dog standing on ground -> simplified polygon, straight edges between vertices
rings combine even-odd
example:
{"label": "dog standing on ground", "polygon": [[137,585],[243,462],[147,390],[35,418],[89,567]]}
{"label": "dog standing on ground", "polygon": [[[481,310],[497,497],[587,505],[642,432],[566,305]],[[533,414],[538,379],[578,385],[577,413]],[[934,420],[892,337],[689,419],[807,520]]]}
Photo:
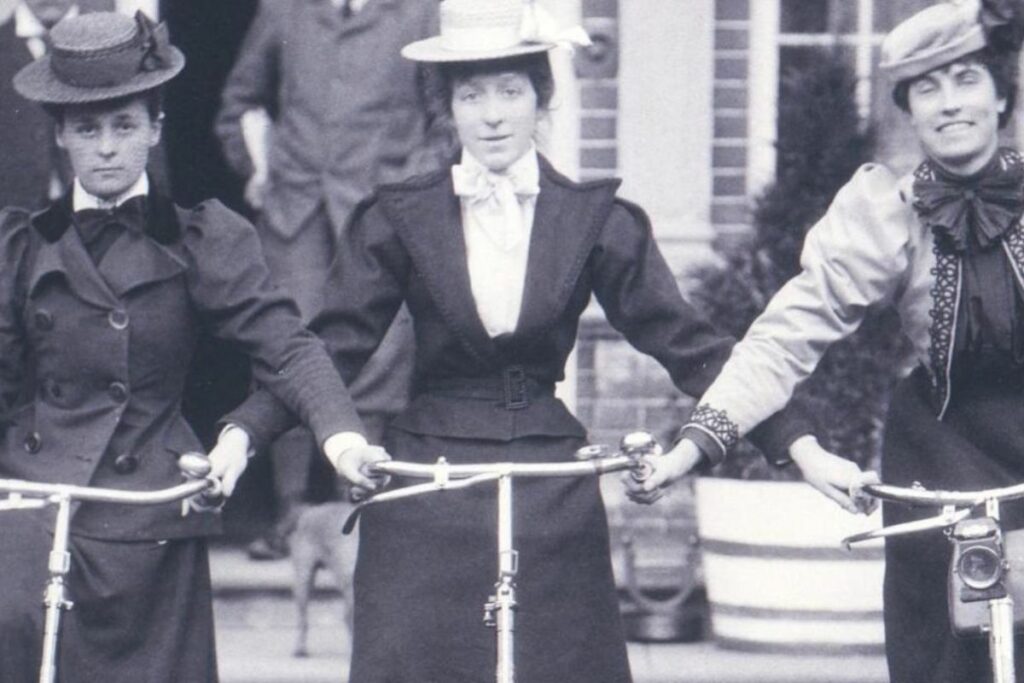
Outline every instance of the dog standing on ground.
{"label": "dog standing on ground", "polygon": [[358,542],[358,530],[347,536],[341,533],[342,526],[354,507],[352,503],[343,500],[304,507],[298,514],[296,526],[289,539],[294,576],[293,594],[297,609],[298,629],[294,657],[308,657],[307,639],[308,635],[308,606],[318,568],[326,568],[333,576],[342,598],[344,620],[351,640],[353,603],[352,596],[352,585]]}

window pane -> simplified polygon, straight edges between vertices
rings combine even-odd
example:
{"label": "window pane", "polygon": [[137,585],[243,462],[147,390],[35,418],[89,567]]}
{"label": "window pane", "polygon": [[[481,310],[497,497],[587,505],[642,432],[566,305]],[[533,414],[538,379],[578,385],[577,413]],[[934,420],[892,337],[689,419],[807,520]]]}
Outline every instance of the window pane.
{"label": "window pane", "polygon": [[902,21],[929,5],[933,4],[932,0],[874,0],[874,30],[879,33],[886,33]]}
{"label": "window pane", "polygon": [[857,29],[858,5],[860,0],[782,0],[781,8],[780,25],[782,33],[822,34],[845,33],[855,33]]}
{"label": "window pane", "polygon": [[829,0],[782,0],[781,6],[780,27],[782,33],[829,33]]}

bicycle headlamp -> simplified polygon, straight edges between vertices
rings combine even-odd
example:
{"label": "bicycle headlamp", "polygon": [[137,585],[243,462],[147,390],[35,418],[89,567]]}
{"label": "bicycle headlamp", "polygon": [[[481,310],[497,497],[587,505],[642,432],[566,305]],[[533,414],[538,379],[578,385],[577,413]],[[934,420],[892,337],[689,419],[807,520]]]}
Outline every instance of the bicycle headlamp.
{"label": "bicycle headlamp", "polygon": [[996,587],[1004,577],[1005,565],[1001,533],[994,519],[986,517],[965,520],[956,525],[951,534],[954,545],[953,562],[955,571],[966,588],[975,591],[987,591]]}
{"label": "bicycle headlamp", "polygon": [[1003,564],[1000,552],[988,545],[974,545],[968,548],[964,549],[957,562],[957,571],[965,584],[974,590],[986,590],[996,585],[1001,579],[1003,575]]}

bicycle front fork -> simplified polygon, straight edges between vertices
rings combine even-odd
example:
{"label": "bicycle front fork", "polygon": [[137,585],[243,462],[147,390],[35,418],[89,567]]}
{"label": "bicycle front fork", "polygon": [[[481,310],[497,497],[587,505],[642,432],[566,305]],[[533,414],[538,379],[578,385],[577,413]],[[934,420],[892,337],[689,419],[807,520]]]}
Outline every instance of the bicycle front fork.
{"label": "bicycle front fork", "polygon": [[518,570],[518,554],[513,545],[512,477],[507,474],[498,479],[498,580],[495,586],[495,594],[490,596],[484,607],[484,622],[486,626],[496,628],[497,648],[496,679],[497,683],[515,683],[514,652],[515,614],[517,608],[515,580]]}
{"label": "bicycle front fork", "polygon": [[53,544],[49,557],[48,566],[50,578],[44,593],[45,618],[43,648],[39,679],[39,683],[55,683],[57,679],[58,648],[61,613],[72,608],[73,603],[66,599],[64,577],[68,574],[70,567],[70,555],[68,548],[70,513],[70,498],[66,496],[59,498]]}
{"label": "bicycle front fork", "polygon": [[989,638],[990,654],[993,673],[993,683],[1015,683],[1014,638],[1014,626],[1013,601],[1011,596],[999,599],[991,600],[989,604],[991,627]]}

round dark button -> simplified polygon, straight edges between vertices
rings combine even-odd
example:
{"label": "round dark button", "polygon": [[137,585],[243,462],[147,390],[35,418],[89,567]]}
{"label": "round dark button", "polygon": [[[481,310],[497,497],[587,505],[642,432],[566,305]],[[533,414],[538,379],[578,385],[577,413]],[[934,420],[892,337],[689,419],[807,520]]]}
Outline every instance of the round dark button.
{"label": "round dark button", "polygon": [[63,393],[61,385],[56,380],[49,380],[44,383],[45,389],[49,396],[55,399],[59,399],[62,397]]}
{"label": "round dark button", "polygon": [[54,320],[52,314],[48,311],[41,309],[36,311],[34,318],[36,328],[43,331],[48,331],[53,329],[54,325]]}
{"label": "round dark button", "polygon": [[119,309],[114,309],[109,312],[108,317],[108,321],[112,328],[119,330],[123,330],[128,327],[129,317],[126,311]]}
{"label": "round dark button", "polygon": [[125,475],[130,474],[137,470],[139,463],[138,458],[131,454],[123,454],[116,457],[113,466],[115,471],[119,474]]}
{"label": "round dark button", "polygon": [[127,388],[122,382],[112,382],[109,386],[108,391],[111,398],[115,401],[121,403],[127,400],[128,392]]}
{"label": "round dark button", "polygon": [[37,453],[41,450],[42,442],[41,436],[36,432],[30,432],[25,438],[24,443],[24,447],[26,451],[33,454]]}

